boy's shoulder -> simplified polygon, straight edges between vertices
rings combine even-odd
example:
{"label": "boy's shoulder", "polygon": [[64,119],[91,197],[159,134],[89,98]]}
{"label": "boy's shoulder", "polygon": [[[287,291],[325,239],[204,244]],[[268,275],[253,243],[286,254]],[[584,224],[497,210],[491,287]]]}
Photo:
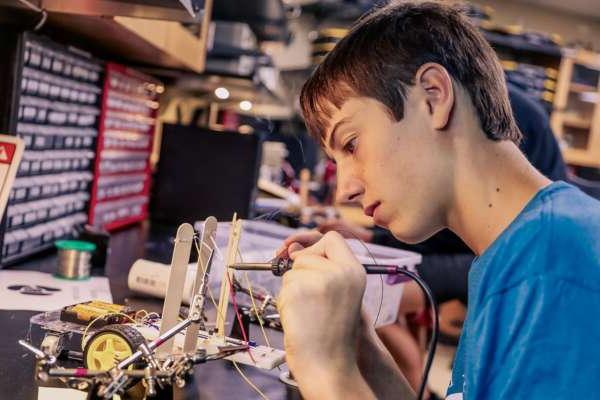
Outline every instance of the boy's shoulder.
{"label": "boy's shoulder", "polygon": [[584,193],[579,189],[569,184],[562,182],[555,182],[547,188],[540,198],[539,214],[533,223],[539,225],[536,230],[538,234],[535,240],[535,248],[529,248],[529,255],[535,255],[538,261],[537,274],[562,278],[570,278],[578,276],[597,276],[600,280],[600,268],[597,269],[600,257],[600,202]]}
{"label": "boy's shoulder", "polygon": [[562,279],[566,278],[570,279],[581,274],[600,276],[600,268],[596,268],[600,260],[600,202],[590,197],[575,187],[563,182],[555,182],[540,191],[502,236],[479,260],[474,263],[473,281],[480,283],[482,297],[504,290],[526,280],[542,277]]}
{"label": "boy's shoulder", "polygon": [[552,184],[553,187],[545,197],[545,222],[553,240],[563,240],[572,244],[587,244],[588,239],[596,243],[600,233],[600,202],[584,193],[579,189],[569,184],[562,182]]}

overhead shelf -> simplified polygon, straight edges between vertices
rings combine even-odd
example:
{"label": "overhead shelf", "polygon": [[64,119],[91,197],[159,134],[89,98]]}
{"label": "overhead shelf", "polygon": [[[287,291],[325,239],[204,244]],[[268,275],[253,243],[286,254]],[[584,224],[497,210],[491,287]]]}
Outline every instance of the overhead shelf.
{"label": "overhead shelf", "polygon": [[72,0],[0,0],[0,5],[12,6],[19,8],[36,8],[45,10],[50,13],[65,13],[70,14],[102,17],[109,16],[120,16],[177,21],[191,23],[201,21],[205,0],[96,0],[92,1]]}
{"label": "overhead shelf", "polygon": [[488,31],[483,31],[484,37],[494,46],[500,46],[511,49],[511,50],[526,53],[533,53],[553,57],[560,58],[562,55],[560,47],[555,45],[541,44],[531,43],[516,35],[505,35]]}
{"label": "overhead shelf", "polygon": [[562,120],[563,124],[566,126],[578,129],[590,129],[592,125],[591,119],[585,118],[577,115],[569,114],[564,114]]}
{"label": "overhead shelf", "polygon": [[580,93],[584,93],[595,92],[597,91],[597,87],[591,85],[575,83],[571,83],[569,89],[571,92]]}
{"label": "overhead shelf", "polygon": [[[201,0],[203,8],[192,17],[178,0],[103,0],[91,2],[76,0],[33,0],[34,5],[42,7],[49,15],[41,33],[46,33],[86,49],[93,50],[98,56],[141,65],[184,70],[201,73],[204,69],[209,20],[211,12],[212,0]],[[0,6],[17,6],[22,12],[25,8],[19,0],[0,0]],[[195,22],[200,24],[197,34],[180,23],[179,20]],[[183,0],[187,3],[199,4],[198,0]],[[40,18],[34,14],[30,17],[34,21]],[[166,18],[179,21],[158,19]]]}

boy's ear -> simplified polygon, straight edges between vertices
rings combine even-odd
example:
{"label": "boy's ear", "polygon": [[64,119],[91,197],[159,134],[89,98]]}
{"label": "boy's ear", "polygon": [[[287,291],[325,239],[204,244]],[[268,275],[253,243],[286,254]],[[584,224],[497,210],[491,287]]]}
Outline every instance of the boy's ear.
{"label": "boy's ear", "polygon": [[449,124],[455,101],[452,80],[448,72],[442,65],[435,63],[425,63],[417,71],[415,78],[415,84],[423,90],[429,111],[432,118],[432,127],[437,130],[445,130]]}

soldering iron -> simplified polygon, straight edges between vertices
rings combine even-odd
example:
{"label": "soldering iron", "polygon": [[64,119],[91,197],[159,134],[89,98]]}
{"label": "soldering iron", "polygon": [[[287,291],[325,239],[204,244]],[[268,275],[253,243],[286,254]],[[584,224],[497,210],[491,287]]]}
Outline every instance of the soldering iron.
{"label": "soldering iron", "polygon": [[[278,257],[269,262],[261,263],[238,263],[230,265],[229,267],[235,270],[246,271],[271,271],[276,276],[281,276],[292,268],[293,260],[285,257]],[[362,264],[367,274],[381,275],[386,274],[394,274],[403,273],[407,269],[396,265],[363,264]]]}
{"label": "soldering iron", "polygon": [[[417,400],[423,399],[429,373],[433,360],[437,344],[439,329],[439,324],[438,307],[431,291],[427,285],[416,273],[412,272],[405,268],[395,265],[362,264],[367,274],[383,275],[386,274],[400,274],[413,280],[420,286],[427,298],[429,303],[433,310],[433,330],[431,339],[429,344],[428,355],[424,370],[423,377],[417,393]],[[238,263],[232,264],[228,267],[235,270],[248,271],[270,271],[276,276],[281,276],[292,268],[293,261],[288,257],[276,257],[272,261],[264,263]]]}

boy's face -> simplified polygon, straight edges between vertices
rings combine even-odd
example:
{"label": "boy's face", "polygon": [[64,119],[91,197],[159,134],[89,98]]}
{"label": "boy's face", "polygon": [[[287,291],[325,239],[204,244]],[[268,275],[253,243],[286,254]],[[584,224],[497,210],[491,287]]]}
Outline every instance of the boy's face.
{"label": "boy's face", "polygon": [[427,108],[427,103],[418,90],[409,90],[405,104],[404,118],[396,123],[383,104],[371,98],[361,97],[350,98],[340,109],[333,113],[324,140],[325,151],[336,161],[338,177],[338,199],[342,201],[359,202],[365,214],[372,216],[376,224],[389,229],[400,240],[411,243],[419,242],[434,234],[445,225],[445,210],[452,167],[449,144],[446,136],[431,127],[431,114]]}

